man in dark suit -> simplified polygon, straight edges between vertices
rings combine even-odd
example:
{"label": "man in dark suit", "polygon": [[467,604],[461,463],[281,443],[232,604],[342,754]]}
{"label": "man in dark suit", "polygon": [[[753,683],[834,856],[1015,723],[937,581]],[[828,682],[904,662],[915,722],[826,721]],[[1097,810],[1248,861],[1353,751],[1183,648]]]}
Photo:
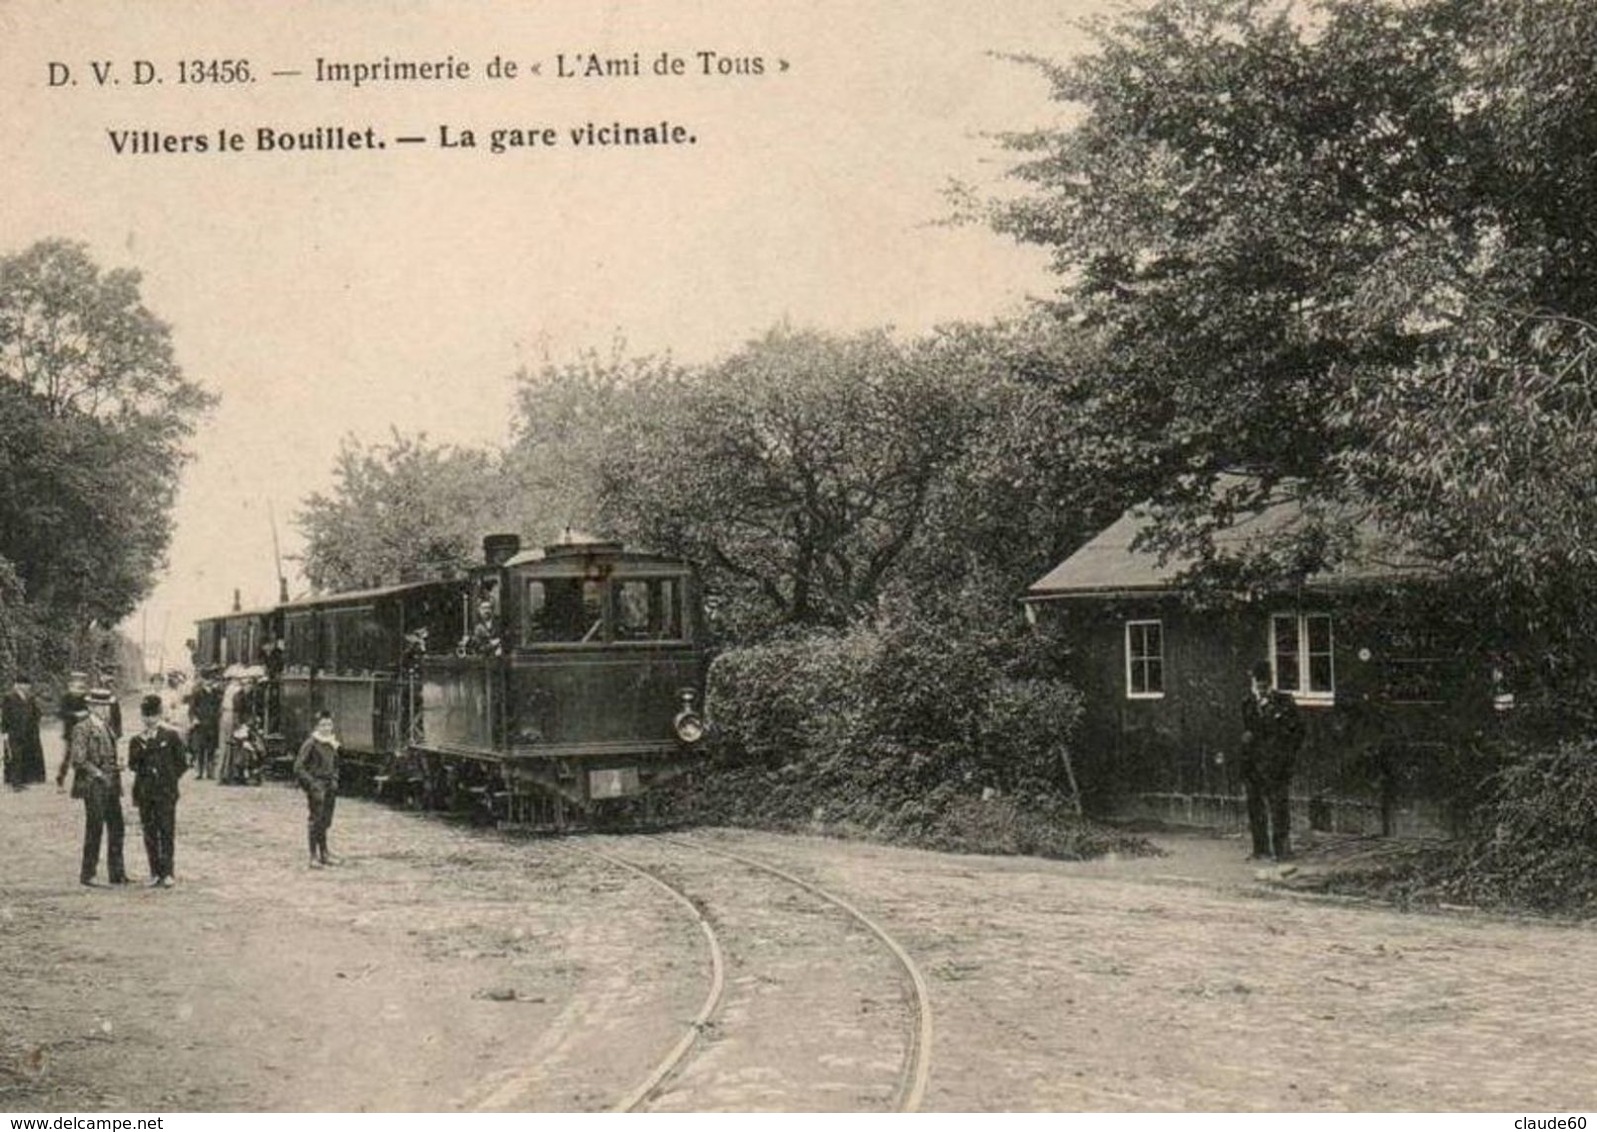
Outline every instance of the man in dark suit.
{"label": "man in dark suit", "polygon": [[46,773],[40,731],[41,708],[32,693],[30,677],[19,673],[14,679],[12,688],[0,701],[0,734],[4,740],[4,779],[14,790],[22,790],[29,784],[46,781]]}
{"label": "man in dark suit", "polygon": [[1251,691],[1242,704],[1243,735],[1241,769],[1246,791],[1253,857],[1284,860],[1290,857],[1290,784],[1297,752],[1303,737],[1302,723],[1293,696],[1271,688],[1271,667],[1267,661],[1259,661],[1251,670]]}
{"label": "man in dark suit", "polygon": [[108,689],[96,688],[87,694],[88,714],[73,726],[69,743],[69,760],[74,773],[72,796],[83,799],[85,806],[85,830],[80,881],[86,885],[94,885],[103,831],[108,836],[107,862],[110,884],[128,883],[123,860],[124,822],[121,806],[122,789],[116,742],[109,729],[108,716],[114,698]]}
{"label": "man in dark suit", "polygon": [[162,723],[164,705],[160,694],[145,695],[141,703],[142,732],[129,741],[129,767],[134,772],[133,799],[138,808],[150,872],[149,886],[174,886],[175,812],[179,794],[179,780],[188,765],[183,741],[176,730]]}
{"label": "man in dark suit", "polygon": [[192,723],[189,734],[189,744],[198,779],[211,777],[218,738],[220,702],[219,694],[213,681],[204,677],[197,677],[189,699],[189,712]]}

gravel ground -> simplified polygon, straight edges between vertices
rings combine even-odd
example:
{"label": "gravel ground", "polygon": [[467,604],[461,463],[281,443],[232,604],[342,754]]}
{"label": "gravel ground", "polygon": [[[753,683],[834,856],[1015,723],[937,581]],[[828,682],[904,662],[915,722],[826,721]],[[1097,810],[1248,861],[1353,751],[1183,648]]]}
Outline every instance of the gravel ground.
{"label": "gravel ground", "polygon": [[[698,1010],[708,981],[704,938],[685,910],[644,881],[581,851],[599,846],[655,866],[691,893],[722,931],[728,952],[728,1001],[683,1068],[650,1101],[656,1108],[880,1109],[903,1049],[903,989],[870,943],[813,901],[648,837],[528,841],[344,798],[330,840],[343,865],[313,872],[302,863],[304,802],[284,784],[241,789],[187,781],[179,815],[176,889],[146,889],[137,821],[130,812],[127,852],[136,887],[81,889],[76,882],[82,807],[49,787],[0,795],[0,1111],[594,1110],[607,1108],[640,1083]],[[1292,896],[1246,861],[1236,839],[1163,836],[1167,857],[1077,863],[939,854],[796,836],[701,830],[686,837],[770,861],[835,891],[880,921],[914,957],[930,983],[934,1026],[928,1108],[958,1110],[1592,1110],[1597,1104],[1597,986],[1579,974],[1597,967],[1597,929],[1474,914],[1406,914],[1360,902]]]}

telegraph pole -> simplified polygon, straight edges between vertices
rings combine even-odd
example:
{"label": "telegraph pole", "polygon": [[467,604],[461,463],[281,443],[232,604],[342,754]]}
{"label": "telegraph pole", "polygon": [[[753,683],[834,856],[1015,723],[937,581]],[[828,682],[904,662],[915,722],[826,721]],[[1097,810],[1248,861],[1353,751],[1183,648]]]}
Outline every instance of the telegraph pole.
{"label": "telegraph pole", "polygon": [[274,511],[272,501],[268,498],[268,513],[273,545],[274,560],[278,584],[278,600],[280,604],[286,604],[289,599],[287,580],[283,570]]}

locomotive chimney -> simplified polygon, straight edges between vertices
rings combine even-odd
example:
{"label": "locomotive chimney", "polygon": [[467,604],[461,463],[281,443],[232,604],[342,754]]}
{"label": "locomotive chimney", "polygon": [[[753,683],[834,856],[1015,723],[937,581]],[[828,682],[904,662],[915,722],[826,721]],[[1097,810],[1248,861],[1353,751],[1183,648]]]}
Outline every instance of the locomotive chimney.
{"label": "locomotive chimney", "polygon": [[486,564],[492,567],[501,566],[520,551],[521,545],[519,536],[515,534],[491,534],[483,538],[483,551]]}

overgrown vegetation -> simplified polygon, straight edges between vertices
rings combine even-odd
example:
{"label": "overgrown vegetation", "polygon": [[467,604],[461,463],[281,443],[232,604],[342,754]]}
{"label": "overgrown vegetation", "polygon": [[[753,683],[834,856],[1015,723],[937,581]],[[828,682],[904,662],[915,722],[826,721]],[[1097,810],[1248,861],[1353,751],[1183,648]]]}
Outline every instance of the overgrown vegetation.
{"label": "overgrown vegetation", "polygon": [[1357,861],[1334,867],[1312,883],[1332,891],[1364,893],[1410,906],[1452,904],[1513,911],[1522,910],[1586,917],[1597,916],[1597,740],[1579,737],[1546,747],[1513,747],[1500,753],[1501,767],[1487,783],[1487,801],[1476,810],[1472,824],[1464,837],[1448,843],[1389,844]]}
{"label": "overgrown vegetation", "polygon": [[1057,657],[1043,641],[1008,624],[950,635],[938,621],[908,620],[795,636],[727,651],[712,668],[710,693],[717,717],[716,764],[674,797],[674,813],[697,820],[858,836],[929,848],[1081,858],[1109,851],[1150,852],[1146,843],[1105,830],[1081,816],[1072,764],[1071,737],[1081,707],[1077,692],[1055,674]]}

